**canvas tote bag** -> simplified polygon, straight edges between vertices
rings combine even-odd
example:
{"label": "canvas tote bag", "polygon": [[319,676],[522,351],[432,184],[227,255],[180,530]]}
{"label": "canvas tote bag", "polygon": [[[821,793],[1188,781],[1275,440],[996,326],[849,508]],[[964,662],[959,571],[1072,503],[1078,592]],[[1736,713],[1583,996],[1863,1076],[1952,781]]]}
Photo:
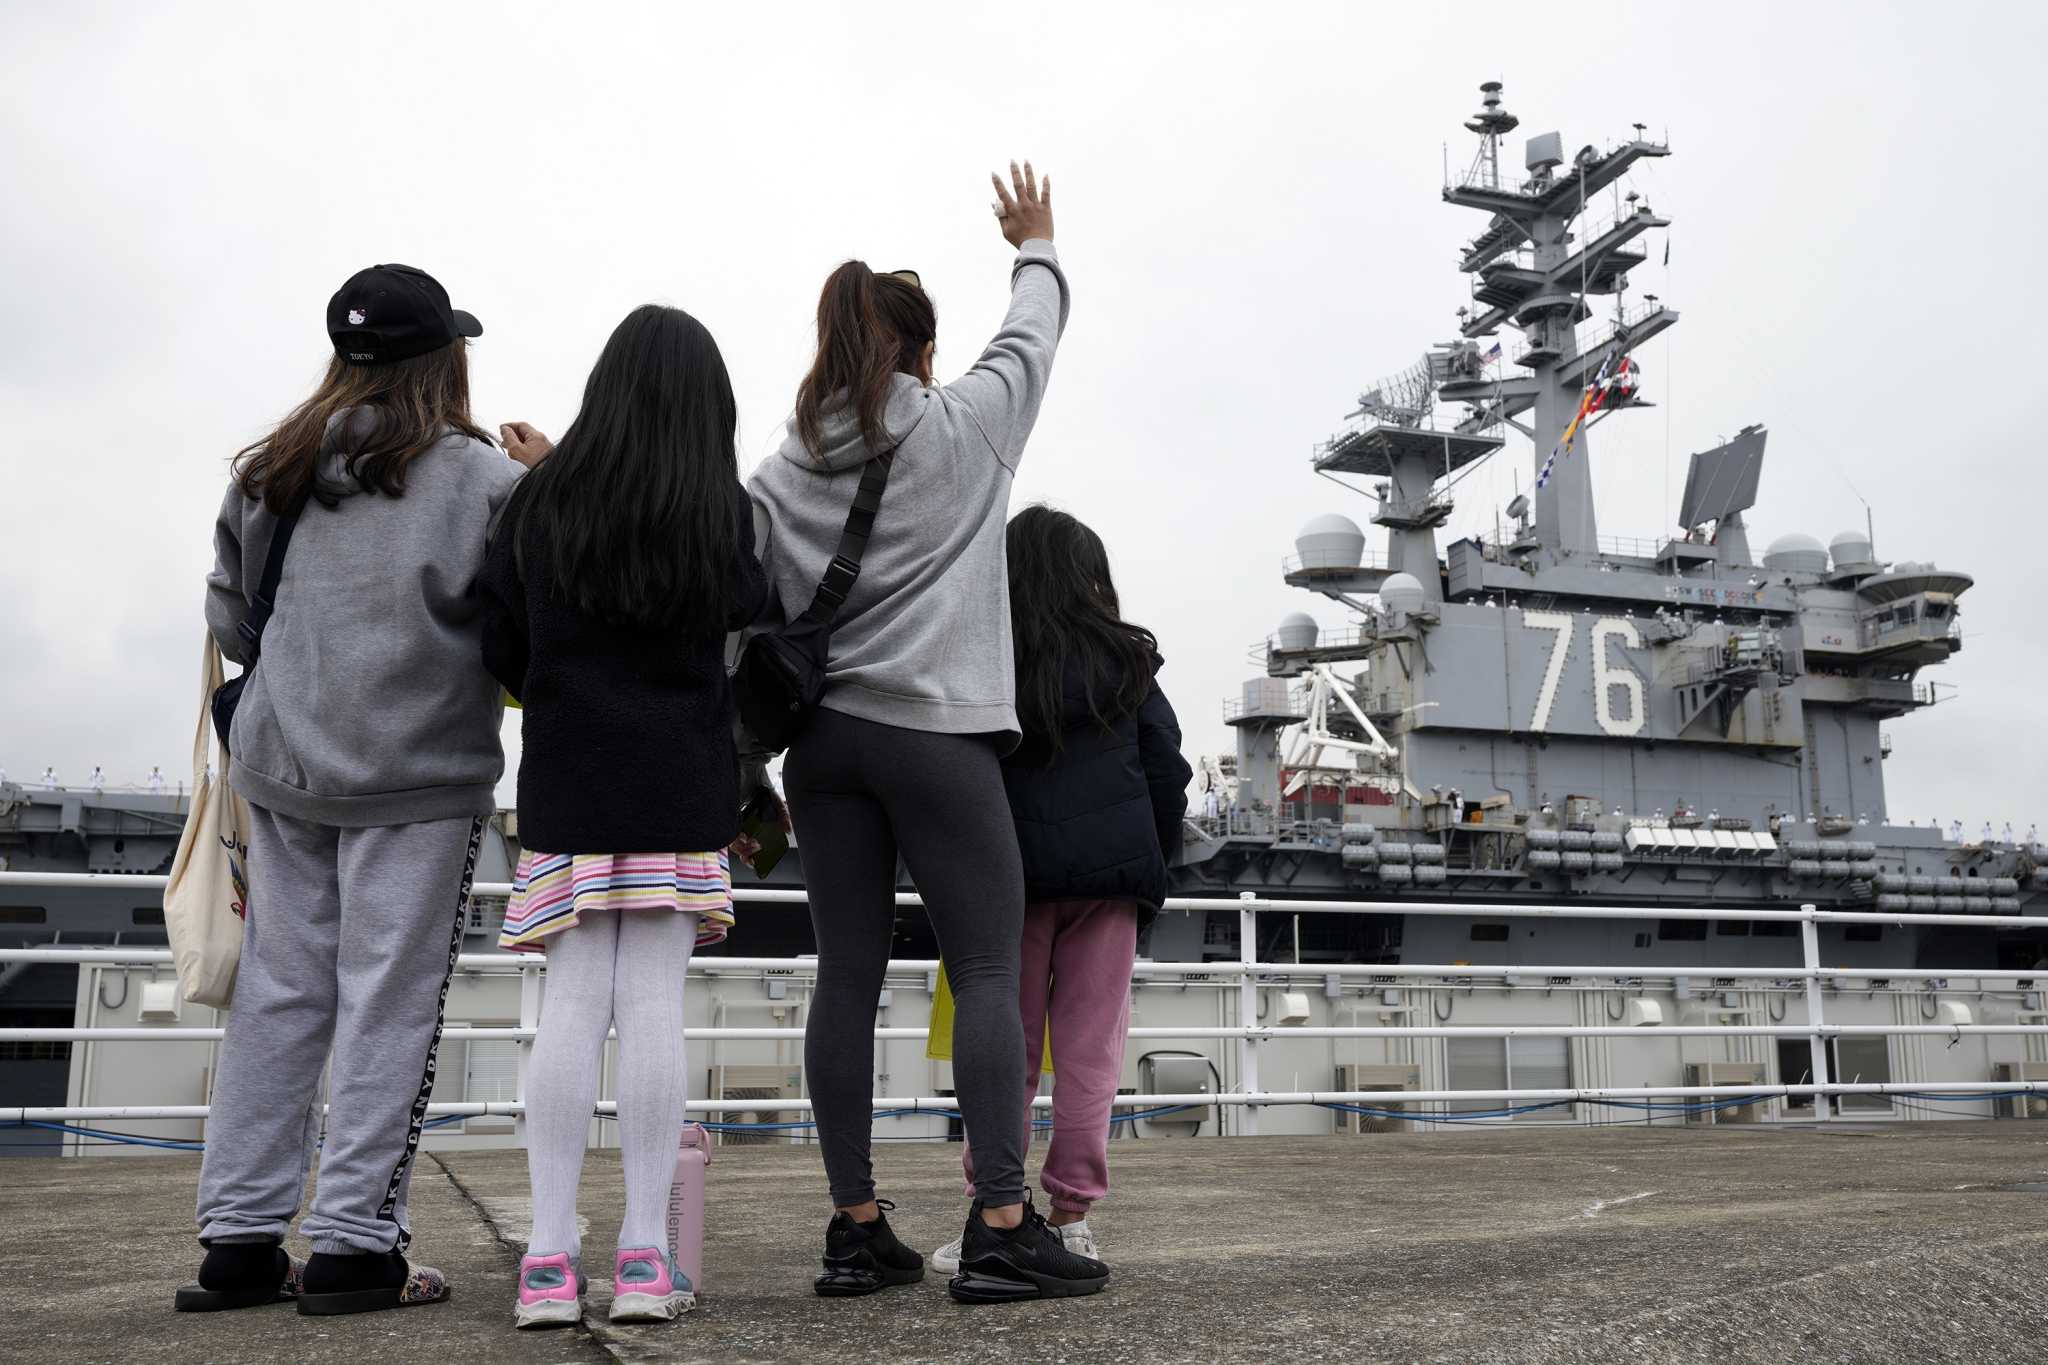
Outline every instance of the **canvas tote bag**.
{"label": "canvas tote bag", "polygon": [[231,1005],[242,940],[247,898],[248,806],[227,784],[225,736],[221,737],[216,775],[207,777],[207,744],[212,700],[223,681],[223,659],[210,631],[205,639],[197,723],[192,753],[192,800],[164,893],[165,921],[183,999],[221,1009]]}

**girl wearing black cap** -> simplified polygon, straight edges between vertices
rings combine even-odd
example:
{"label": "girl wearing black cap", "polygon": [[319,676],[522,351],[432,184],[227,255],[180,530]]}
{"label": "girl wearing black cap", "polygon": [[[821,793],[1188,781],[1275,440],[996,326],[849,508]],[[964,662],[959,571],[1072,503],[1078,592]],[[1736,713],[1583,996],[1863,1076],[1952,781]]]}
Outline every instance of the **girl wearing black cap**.
{"label": "girl wearing black cap", "polygon": [[[329,301],[328,328],[336,354],[315,393],[237,458],[215,530],[217,562],[208,579],[207,622],[225,653],[246,669],[228,736],[230,785],[250,803],[249,901],[235,993],[217,1063],[198,1203],[204,1258],[198,1282],[177,1292],[180,1311],[215,1311],[296,1297],[302,1314],[347,1313],[437,1301],[448,1293],[440,1272],[408,1263],[407,1187],[436,1068],[443,1002],[461,938],[472,872],[502,766],[499,690],[480,663],[481,609],[468,590],[483,562],[488,532],[520,473],[470,417],[465,339],[482,331],[427,274],[387,264],[357,273]],[[331,1051],[330,1102],[313,1203],[300,1227],[314,1251],[302,1268],[279,1245],[299,1205],[320,1120],[316,1092]]]}

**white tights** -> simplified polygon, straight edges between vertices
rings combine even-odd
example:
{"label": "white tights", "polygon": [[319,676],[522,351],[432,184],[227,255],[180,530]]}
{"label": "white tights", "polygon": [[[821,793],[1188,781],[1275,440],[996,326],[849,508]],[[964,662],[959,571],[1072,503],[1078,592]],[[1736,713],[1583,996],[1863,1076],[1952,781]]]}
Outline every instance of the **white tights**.
{"label": "white tights", "polygon": [[527,1143],[534,1218],[528,1254],[580,1253],[575,1203],[589,1124],[597,1101],[606,1033],[615,1023],[619,1037],[618,1120],[626,1192],[625,1215],[617,1244],[621,1249],[666,1247],[666,1208],[687,1099],[683,994],[699,918],[693,914],[651,910],[587,913],[577,925],[549,936],[542,1015],[531,1059],[526,1100]]}

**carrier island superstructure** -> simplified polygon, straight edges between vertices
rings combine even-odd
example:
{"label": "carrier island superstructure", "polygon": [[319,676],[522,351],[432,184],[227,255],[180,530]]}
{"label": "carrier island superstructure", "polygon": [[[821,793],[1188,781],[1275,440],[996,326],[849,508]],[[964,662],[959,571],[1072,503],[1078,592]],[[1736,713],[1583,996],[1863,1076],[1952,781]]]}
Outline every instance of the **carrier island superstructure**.
{"label": "carrier island superstructure", "polygon": [[[1257,960],[1295,966],[1247,995],[1227,973],[1136,981],[1131,1022],[1150,1029],[1268,1024],[1255,1078],[1239,1045],[1213,1037],[1131,1041],[1124,1084],[1138,1094],[1253,1089],[1353,1091],[1799,1083],[1811,1079],[1812,1042],[1767,1030],[1813,1018],[1805,981],[1768,974],[1802,962],[1798,924],[1661,915],[1660,911],[1797,908],[2010,917],[2009,928],[1896,922],[1820,925],[1828,1025],[1922,1030],[1829,1039],[1834,1078],[1898,1083],[2048,1080],[2048,1048],[2038,1036],[1941,1031],[1946,1025],[2046,1024],[2048,856],[2029,829],[1937,823],[1886,794],[1887,725],[1937,701],[1924,673],[1962,648],[1957,604],[1972,578],[1924,561],[1881,561],[1868,526],[1832,539],[1784,533],[1758,553],[1744,521],[1758,495],[1768,431],[1749,426],[1692,457],[1674,536],[1636,544],[1599,535],[1592,472],[1604,425],[1654,403],[1635,354],[1680,318],[1672,305],[1627,284],[1668,224],[1627,185],[1629,169],[1670,149],[1643,136],[1569,155],[1557,132],[1526,139],[1520,180],[1503,170],[1518,120],[1486,84],[1471,170],[1445,185],[1442,198],[1480,223],[1459,256],[1469,289],[1452,339],[1362,395],[1345,428],[1313,449],[1313,470],[1370,498],[1379,545],[1334,509],[1307,522],[1284,578],[1343,612],[1341,626],[1294,613],[1255,651],[1260,671],[1226,707],[1237,753],[1205,761],[1172,891],[1178,896],[1350,902],[1348,913],[1264,914]],[[704,952],[687,1020],[727,1036],[689,1044],[692,1095],[758,1104],[741,1118],[786,1122],[807,1089],[794,1040],[732,1037],[734,1030],[802,1027],[812,990],[804,906],[750,901],[728,943]],[[0,782],[0,854],[19,872],[162,873],[186,812],[179,796],[48,789]],[[0,1105],[195,1105],[208,1098],[211,1042],[0,1043]],[[0,1026],[207,1027],[214,1012],[177,1003],[164,968],[0,964]],[[160,892],[129,884],[0,884],[0,946],[162,944]],[[1234,909],[1163,912],[1140,944],[1155,962],[1232,962],[1247,952]],[[1446,529],[1468,473],[1525,440],[1533,454],[1528,490],[1501,507],[1495,535],[1451,539]],[[509,1100],[518,1082],[515,1043],[450,1036],[434,1099]],[[497,1028],[528,1012],[519,977],[464,968],[448,997],[450,1023]],[[949,1094],[951,1070],[913,1039],[876,1042],[876,1094]],[[2034,1114],[2047,1106],[1993,1099],[1944,1106],[1865,1095],[1841,1106],[1854,1119]],[[1359,1132],[1415,1126],[1407,1119],[1298,1106],[1263,1111],[1260,1132]],[[922,1027],[936,982],[924,972],[892,975],[876,1024]],[[1643,1122],[1805,1121],[1815,1105],[1786,1096],[1725,1110],[1640,1116]],[[1216,1107],[1135,1119],[1122,1137],[1239,1131],[1239,1114]],[[478,877],[502,884],[519,851],[515,813],[495,818]],[[431,1144],[510,1144],[513,1124],[495,1116],[437,1127]],[[1416,1025],[1584,1029],[1587,1036],[1400,1036]],[[490,953],[504,901],[482,895],[471,905],[466,952]],[[930,958],[937,948],[919,910],[901,911],[896,957]],[[1630,907],[1617,919],[1513,918],[1488,907]],[[15,1129],[0,1135],[85,1152],[145,1150]],[[198,1119],[126,1124],[156,1137],[203,1137]],[[886,1119],[892,1136],[943,1135],[944,1118]],[[1683,1036],[1678,1025],[1767,1026],[1746,1036]],[[801,836],[770,884],[802,885]],[[1525,1113],[1523,1121],[1612,1119],[1613,1110]],[[1285,1038],[1303,1024],[1391,1035]],[[772,1128],[754,1140],[804,1141],[800,1128]]]}
{"label": "carrier island superstructure", "polygon": [[[1379,895],[1502,901],[1595,898],[1629,904],[1799,904],[1920,912],[2023,913],[2048,902],[2038,849],[2010,827],[1948,830],[1892,817],[1882,773],[1891,742],[1883,726],[1937,702],[1924,672],[1962,649],[1957,603],[1972,577],[1925,561],[1881,562],[1865,527],[1821,541],[1793,532],[1754,550],[1743,518],[1757,498],[1768,432],[1758,424],[1691,458],[1676,534],[1660,542],[1617,542],[1597,534],[1592,457],[1604,423],[1651,405],[1633,355],[1680,316],[1653,294],[1631,303],[1627,280],[1666,221],[1635,193],[1612,194],[1634,164],[1669,152],[1643,137],[1567,157],[1556,132],[1527,139],[1524,179],[1502,173],[1504,139],[1518,124],[1491,82],[1469,127],[1480,141],[1470,172],[1443,188],[1445,202],[1483,215],[1458,264],[1471,283],[1455,338],[1365,393],[1345,429],[1314,448],[1314,469],[1367,495],[1382,548],[1338,512],[1312,518],[1282,570],[1288,583],[1341,605],[1351,623],[1331,630],[1296,612],[1256,651],[1266,669],[1225,710],[1240,739],[1233,762],[1210,772],[1230,787],[1198,864],[1224,883],[1304,845],[1287,883]],[[1534,453],[1528,491],[1506,504],[1499,533],[1438,543],[1463,473],[1520,435]]]}

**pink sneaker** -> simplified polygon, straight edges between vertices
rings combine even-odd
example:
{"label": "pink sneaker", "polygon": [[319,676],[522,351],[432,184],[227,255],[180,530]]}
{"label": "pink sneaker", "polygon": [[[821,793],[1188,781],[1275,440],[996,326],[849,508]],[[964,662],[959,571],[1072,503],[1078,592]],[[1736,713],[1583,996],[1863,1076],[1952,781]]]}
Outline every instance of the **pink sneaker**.
{"label": "pink sneaker", "polygon": [[515,1325],[521,1329],[573,1325],[580,1320],[582,1313],[581,1298],[588,1284],[568,1252],[542,1256],[526,1255],[521,1259]]}
{"label": "pink sneaker", "polygon": [[615,1271],[615,1290],[610,1313],[611,1323],[671,1321],[696,1306],[694,1286],[674,1265],[665,1252],[649,1248],[618,1250]]}

